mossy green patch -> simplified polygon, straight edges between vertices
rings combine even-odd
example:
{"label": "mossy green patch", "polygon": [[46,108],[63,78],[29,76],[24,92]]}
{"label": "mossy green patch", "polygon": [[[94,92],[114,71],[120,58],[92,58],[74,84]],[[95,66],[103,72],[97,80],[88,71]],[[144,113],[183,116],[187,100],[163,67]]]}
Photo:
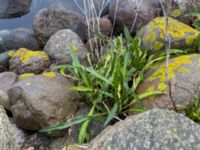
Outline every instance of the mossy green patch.
{"label": "mossy green patch", "polygon": [[172,17],[179,17],[181,14],[182,13],[180,9],[174,9],[171,14]]}
{"label": "mossy green patch", "polygon": [[154,50],[159,50],[165,45],[163,43],[159,41],[155,41],[154,46]]}

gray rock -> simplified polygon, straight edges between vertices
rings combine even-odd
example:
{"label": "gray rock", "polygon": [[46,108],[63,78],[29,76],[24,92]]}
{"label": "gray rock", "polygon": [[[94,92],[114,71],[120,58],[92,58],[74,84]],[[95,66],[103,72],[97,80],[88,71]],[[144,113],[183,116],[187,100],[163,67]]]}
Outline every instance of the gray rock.
{"label": "gray rock", "polygon": [[200,126],[196,124],[191,120],[187,118],[182,114],[178,114],[174,112],[169,111],[165,110],[155,109],[154,110],[148,111],[144,113],[139,114],[135,116],[131,116],[124,120],[110,127],[108,127],[98,136],[92,141],[89,150],[200,150]]}
{"label": "gray rock", "polygon": [[44,48],[44,50],[53,61],[61,63],[71,63],[72,61],[70,53],[70,50],[69,50],[71,46],[75,46],[77,49],[77,56],[79,57],[80,61],[84,61],[85,57],[86,59],[86,53],[87,55],[88,51],[85,47],[83,43],[76,33],[68,29],[63,29],[65,30],[61,30],[52,35],[50,39],[48,41]]}
{"label": "gray rock", "polygon": [[50,60],[48,56],[45,52],[41,51],[32,51],[24,48],[20,48],[20,49],[16,51],[9,61],[9,70],[14,72],[18,74],[29,73],[33,73],[38,74],[47,69],[50,65]]}
{"label": "gray rock", "polygon": [[51,36],[51,35],[55,33],[59,30],[64,29],[70,29],[77,33],[81,38],[84,42],[86,40],[86,36],[87,30],[86,26],[83,21],[80,15],[75,12],[64,9],[42,9],[37,13],[33,19],[33,29],[36,36],[42,46],[44,46],[48,40]]}
{"label": "gray rock", "polygon": [[29,12],[29,10],[32,0],[13,0],[15,1],[11,0],[0,0],[0,18],[9,18],[18,17],[23,15]]}
{"label": "gray rock", "polygon": [[[38,130],[55,124],[64,122],[67,116],[75,113],[76,108],[78,104],[77,105],[77,100],[79,100],[79,95],[77,92],[68,90],[67,89],[74,86],[72,82],[64,77],[56,73],[52,72],[47,72],[40,75],[36,75],[20,81],[16,83],[10,88],[8,92],[12,107],[11,108],[12,113],[16,124],[19,128],[30,130]],[[51,133],[52,136],[60,136],[62,132],[56,133]]]}
{"label": "gray rock", "polygon": [[0,30],[0,53],[5,52],[11,50],[15,50],[23,47],[28,49],[35,50],[39,49],[39,46],[36,39],[33,34],[29,29],[17,28],[19,29],[9,30]]}
{"label": "gray rock", "polygon": [[150,21],[157,16],[159,16],[161,11],[160,8],[161,8],[159,4],[160,4],[159,0],[142,0],[144,1],[136,0],[112,0],[110,6],[109,18],[115,23],[114,29],[116,33],[121,33],[126,25],[127,29],[128,28],[131,33],[136,33],[137,30],[144,25]]}
{"label": "gray rock", "polygon": [[5,53],[1,53],[0,56],[0,72],[4,72],[4,71],[8,70],[9,62],[10,57],[9,56],[9,52],[3,52]]}
{"label": "gray rock", "polygon": [[[171,98],[172,96],[174,102],[177,107],[177,109],[182,110],[189,108],[191,104],[193,98],[200,95],[199,88],[200,84],[200,80],[199,75],[200,77],[199,63],[200,55],[196,54],[192,54],[190,55],[185,55],[174,58],[169,61],[168,70],[168,76],[171,86]],[[165,72],[166,63],[165,62],[156,67],[155,70],[153,69],[148,72],[147,72],[145,80],[140,84],[137,90],[138,93],[153,92],[158,91],[163,92],[163,94],[154,96],[148,98],[143,100],[142,102],[144,106],[150,109],[155,108],[161,108],[172,109],[174,108],[170,97],[168,84],[167,83],[165,75],[166,70]]]}
{"label": "gray rock", "polygon": [[0,83],[1,81],[0,88],[0,105],[1,105],[8,110],[10,110],[10,103],[9,98],[7,92],[10,87],[16,82],[17,75],[15,73],[11,72],[2,72],[4,73],[0,73]]}
{"label": "gray rock", "polygon": [[9,121],[9,120],[5,111],[1,105],[0,108],[0,134],[1,132],[0,137],[0,146],[1,150],[19,150],[18,141],[16,137],[16,134],[14,129]]}

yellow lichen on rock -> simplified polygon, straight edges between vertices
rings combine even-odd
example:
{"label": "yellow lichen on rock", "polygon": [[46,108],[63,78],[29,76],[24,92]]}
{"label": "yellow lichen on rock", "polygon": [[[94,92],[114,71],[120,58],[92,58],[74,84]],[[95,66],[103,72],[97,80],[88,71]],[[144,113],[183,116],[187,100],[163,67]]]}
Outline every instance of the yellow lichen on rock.
{"label": "yellow lichen on rock", "polygon": [[154,46],[154,50],[160,50],[164,45],[162,42],[156,41],[155,40]]}
{"label": "yellow lichen on rock", "polygon": [[55,77],[56,75],[56,73],[54,72],[45,72],[41,74],[47,77]]}
{"label": "yellow lichen on rock", "polygon": [[[181,73],[190,73],[190,70],[182,67],[184,66],[181,65],[188,65],[192,64],[192,62],[191,58],[197,55],[195,54],[191,54],[193,55],[185,55],[172,59],[174,60],[170,62],[168,66],[168,76],[169,80],[175,78],[176,76],[176,72],[174,71],[177,71]],[[158,82],[157,89],[163,91],[161,90],[165,90],[167,88],[166,77],[166,66],[167,65],[163,64],[158,67],[158,69],[146,80],[150,81],[159,80]],[[152,91],[152,87],[150,87],[151,88]],[[146,89],[149,90],[151,90],[150,89]]]}
{"label": "yellow lichen on rock", "polygon": [[181,14],[182,13],[180,9],[176,9],[172,11],[171,16],[174,17],[179,17]]}
{"label": "yellow lichen on rock", "polygon": [[[168,31],[169,35],[173,38],[182,38],[186,36],[188,33],[193,34],[189,36],[188,42],[190,45],[197,36],[198,36],[199,32],[191,27],[183,23],[177,21],[169,17],[168,26]],[[166,34],[166,19],[163,17],[160,17],[156,18],[152,21],[149,24],[150,32],[152,32],[155,30],[153,29],[159,28],[160,36],[161,39],[164,39],[164,37]]]}
{"label": "yellow lichen on rock", "polygon": [[50,60],[49,59],[45,52],[41,51],[32,51],[25,48],[21,48],[17,50],[14,56],[15,56],[17,55],[20,59],[22,62],[23,63],[25,64],[29,62],[29,60],[33,57],[41,57],[46,61]]}
{"label": "yellow lichen on rock", "polygon": [[15,51],[11,50],[8,52],[8,55],[10,58],[14,56],[15,55]]}
{"label": "yellow lichen on rock", "polygon": [[35,75],[34,73],[24,73],[26,74],[22,74],[18,76],[18,81],[23,80]]}

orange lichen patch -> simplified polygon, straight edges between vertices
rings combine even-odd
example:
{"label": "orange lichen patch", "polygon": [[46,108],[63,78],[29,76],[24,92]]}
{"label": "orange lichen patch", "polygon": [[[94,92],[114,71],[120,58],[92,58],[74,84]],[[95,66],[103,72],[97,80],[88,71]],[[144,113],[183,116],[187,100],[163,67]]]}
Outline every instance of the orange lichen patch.
{"label": "orange lichen patch", "polygon": [[17,50],[14,56],[17,56],[15,55],[19,56],[19,57],[22,62],[23,63],[25,64],[29,62],[30,58],[35,57],[40,57],[42,58],[46,61],[50,60],[49,59],[45,52],[41,51],[32,51],[25,48],[19,48],[21,49]]}
{"label": "orange lichen patch", "polygon": [[55,77],[56,75],[56,73],[54,72],[45,72],[41,74],[47,77]]}

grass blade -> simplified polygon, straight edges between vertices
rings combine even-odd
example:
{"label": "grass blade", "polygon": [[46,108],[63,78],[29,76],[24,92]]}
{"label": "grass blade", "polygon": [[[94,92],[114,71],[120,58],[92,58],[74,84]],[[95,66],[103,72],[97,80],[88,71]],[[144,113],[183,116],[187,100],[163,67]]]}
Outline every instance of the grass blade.
{"label": "grass blade", "polygon": [[104,127],[107,126],[114,117],[116,113],[118,108],[118,104],[116,103],[115,103],[112,109],[111,110],[111,111],[108,116],[104,124]]}

